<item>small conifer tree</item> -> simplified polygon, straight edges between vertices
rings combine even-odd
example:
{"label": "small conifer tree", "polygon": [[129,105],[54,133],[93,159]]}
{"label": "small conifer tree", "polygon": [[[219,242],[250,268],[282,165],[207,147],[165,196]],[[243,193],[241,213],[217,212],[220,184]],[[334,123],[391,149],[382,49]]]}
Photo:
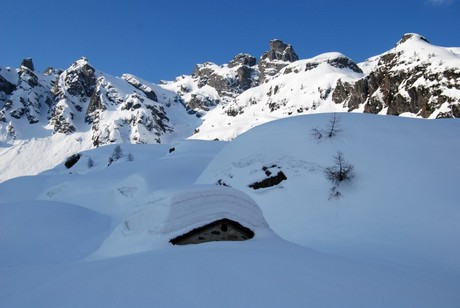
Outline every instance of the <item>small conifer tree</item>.
{"label": "small conifer tree", "polygon": [[335,162],[334,166],[329,167],[325,169],[325,174],[327,179],[331,181],[332,183],[337,184],[344,181],[350,181],[354,176],[354,166],[346,161],[342,152],[338,151],[334,158],[334,162]]}

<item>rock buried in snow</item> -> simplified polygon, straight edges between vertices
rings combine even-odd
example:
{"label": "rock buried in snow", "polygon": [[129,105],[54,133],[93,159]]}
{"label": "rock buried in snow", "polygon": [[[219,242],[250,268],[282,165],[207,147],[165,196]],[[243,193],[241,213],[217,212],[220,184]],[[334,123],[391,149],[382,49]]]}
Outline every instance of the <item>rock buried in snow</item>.
{"label": "rock buried in snow", "polygon": [[272,176],[269,177],[263,180],[249,185],[249,187],[250,187],[256,190],[256,189],[265,188],[271,187],[279,184],[283,181],[287,179],[286,175],[281,171],[279,171],[276,175]]}

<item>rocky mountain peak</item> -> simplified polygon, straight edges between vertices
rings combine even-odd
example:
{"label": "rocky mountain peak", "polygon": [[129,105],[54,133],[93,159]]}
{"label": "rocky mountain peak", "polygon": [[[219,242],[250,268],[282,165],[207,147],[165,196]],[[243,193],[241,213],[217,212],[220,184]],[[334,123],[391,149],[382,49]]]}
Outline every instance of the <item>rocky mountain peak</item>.
{"label": "rocky mountain peak", "polygon": [[271,60],[269,61],[278,60],[282,61],[293,62],[299,60],[298,56],[293,49],[292,45],[284,43],[284,42],[278,39],[270,40],[269,46],[270,44],[270,50],[262,54],[260,60]]}
{"label": "rocky mountain peak", "polygon": [[96,84],[96,70],[91,66],[86,58],[82,56],[82,58],[73,63],[64,73],[65,86],[70,94],[76,96],[84,96],[89,97],[93,94]]}
{"label": "rocky mountain peak", "polygon": [[365,66],[371,63],[372,69],[362,78],[353,83],[346,83],[338,82],[333,95],[334,102],[348,107],[350,111],[364,106],[364,112],[394,115],[409,114],[419,117],[430,118],[460,117],[460,111],[457,94],[460,89],[459,81],[460,75],[459,65],[460,61],[460,56],[443,47],[431,45],[425,37],[414,33],[404,34],[395,48],[361,65]]}
{"label": "rocky mountain peak", "polygon": [[[256,64],[256,58],[248,54],[239,53],[228,64],[218,65],[211,62],[207,62],[203,64],[197,64],[191,76],[191,80],[185,77],[177,79],[175,85],[171,85],[170,89],[177,88],[177,93],[182,96],[188,109],[194,112],[208,111],[213,107],[223,101],[231,101],[237,96],[246,90],[258,84],[259,75]],[[216,91],[214,95],[207,96],[203,96],[205,87],[209,87]]]}
{"label": "rocky mountain peak", "polygon": [[418,34],[414,33],[407,33],[403,35],[401,39],[397,42],[396,46],[403,44],[408,41],[416,40],[420,40],[429,43],[429,41],[424,37]]}
{"label": "rocky mountain peak", "polygon": [[23,59],[21,63],[21,67],[25,67],[32,71],[36,70],[34,69],[34,65],[32,59],[33,58],[26,58],[24,59]]}
{"label": "rocky mountain peak", "polygon": [[237,55],[229,62],[228,67],[231,68],[242,65],[250,66],[254,66],[256,63],[256,58],[248,54],[245,54],[241,53]]}
{"label": "rocky mountain peak", "polygon": [[93,66],[89,63],[88,59],[84,57],[81,58],[73,63],[68,70],[69,71],[78,71],[82,72],[85,76],[90,76],[88,75],[94,74],[95,70]]}
{"label": "rocky mountain peak", "polygon": [[[2,92],[6,95],[10,95],[15,89],[16,88],[15,84],[17,81],[17,74],[12,72],[12,70],[8,68],[8,69],[0,67],[0,103],[2,99]],[[2,76],[2,73],[5,73],[6,76]],[[11,79],[15,79],[14,81]],[[15,77],[13,78],[10,77]]]}
{"label": "rocky mountain peak", "polygon": [[278,39],[270,40],[270,50],[262,54],[259,61],[260,81],[264,82],[267,76],[273,76],[290,63],[299,60],[298,56],[293,49],[292,45],[284,43],[284,42]]}

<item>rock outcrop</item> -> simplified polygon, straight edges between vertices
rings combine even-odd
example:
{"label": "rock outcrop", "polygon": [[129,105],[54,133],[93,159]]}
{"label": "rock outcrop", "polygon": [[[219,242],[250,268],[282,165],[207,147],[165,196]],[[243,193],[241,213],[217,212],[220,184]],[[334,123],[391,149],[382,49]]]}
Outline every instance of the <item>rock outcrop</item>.
{"label": "rock outcrop", "polygon": [[298,57],[291,45],[285,43],[280,40],[272,40],[270,43],[270,49],[261,56],[258,63],[255,57],[248,54],[238,54],[227,64],[220,65],[210,62],[196,65],[196,66],[191,76],[180,76],[175,81],[164,83],[165,87],[178,93],[182,98],[187,108],[193,113],[200,115],[208,111],[219,104],[226,104],[231,102],[242,93],[261,84],[268,76],[273,76],[290,63],[298,60]]}
{"label": "rock outcrop", "polygon": [[460,64],[460,57],[454,53],[450,53],[444,48],[431,45],[426,38],[416,34],[405,34],[393,49],[382,55],[370,59],[367,64],[373,66],[366,76],[356,82],[350,83],[338,81],[332,97],[335,104],[343,104],[350,112],[364,105],[364,112],[398,115],[407,113],[426,118],[460,117],[459,108],[459,97],[453,93],[460,93],[460,67],[454,63]]}
{"label": "rock outcrop", "polygon": [[33,71],[35,70],[32,58],[27,58],[23,59],[23,60],[21,64],[21,67],[25,67],[30,70]]}
{"label": "rock outcrop", "polygon": [[270,50],[263,53],[259,60],[258,68],[260,72],[260,83],[264,82],[267,77],[276,75],[279,71],[290,63],[299,60],[299,59],[292,46],[292,45],[284,43],[283,41],[276,39],[270,41]]}
{"label": "rock outcrop", "polygon": [[0,74],[6,70],[5,75],[10,78],[0,77],[0,121],[6,123],[7,121],[9,126],[8,131],[15,130],[11,120],[14,119],[13,121],[25,119],[30,124],[34,124],[40,122],[41,109],[49,100],[51,95],[48,90],[49,86],[49,80],[44,79],[34,72],[33,60],[29,58],[22,61],[20,68],[14,71],[11,69],[1,69]]}
{"label": "rock outcrop", "polygon": [[162,85],[166,88],[176,92],[182,97],[185,105],[191,113],[201,114],[208,111],[217,105],[223,103],[227,103],[251,87],[258,85],[259,75],[258,69],[256,65],[256,58],[247,54],[238,54],[227,64],[221,65],[217,65],[211,62],[196,65],[192,75],[179,77],[173,82],[169,82]]}

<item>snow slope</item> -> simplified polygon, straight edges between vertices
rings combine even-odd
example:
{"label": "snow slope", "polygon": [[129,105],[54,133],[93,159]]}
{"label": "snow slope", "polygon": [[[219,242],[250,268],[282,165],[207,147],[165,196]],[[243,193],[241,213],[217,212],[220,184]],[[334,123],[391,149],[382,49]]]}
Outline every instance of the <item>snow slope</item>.
{"label": "snow slope", "polygon": [[[460,246],[454,243],[460,235],[460,210],[456,187],[460,166],[456,163],[460,150],[460,122],[456,120],[431,121],[371,115],[340,114],[340,131],[336,137],[317,139],[311,135],[311,128],[327,128],[332,115],[324,114],[297,117],[273,122],[254,129],[234,140],[213,160],[201,176],[197,183],[214,183],[220,180],[228,185],[246,192],[260,204],[267,220],[275,232],[287,240],[315,249],[363,259],[369,258],[401,263],[407,266],[417,266],[459,273],[460,261],[456,256],[460,254]],[[342,197],[329,199],[333,185],[324,177],[324,168],[334,165],[334,156],[339,151],[343,152],[345,159],[355,166],[355,177],[352,182],[336,186]],[[254,190],[247,185],[266,178],[263,167],[278,166],[269,170],[282,171],[288,179],[276,186],[266,189]]]}
{"label": "snow slope", "polygon": [[76,205],[59,202],[39,201],[21,202],[0,204],[0,228],[1,232],[0,239],[1,246],[0,255],[0,264],[4,267],[44,264],[50,264],[80,260],[99,247],[110,230],[111,218]]}
{"label": "snow slope", "polygon": [[438,277],[385,266],[377,266],[364,262],[358,262],[313,251],[281,241],[266,242],[216,243],[174,248],[90,262],[79,262],[43,267],[21,268],[4,268],[0,270],[0,303],[6,307],[26,307],[35,306],[58,307],[152,307],[233,307],[237,306],[268,307],[342,306],[379,307],[413,306],[420,307],[455,307],[460,299],[457,283]]}
{"label": "snow slope", "polygon": [[[460,214],[456,185],[460,167],[456,163],[460,150],[460,123],[456,119],[435,121],[359,114],[341,114],[337,136],[317,139],[311,135],[311,128],[326,129],[332,114],[299,116],[271,122],[253,129],[229,142],[189,140],[168,145],[121,145],[123,156],[108,166],[115,144],[83,152],[79,161],[70,169],[60,165],[39,175],[11,179],[0,184],[0,307],[46,306],[50,307],[151,306],[169,307],[248,306],[286,307],[323,306],[422,307],[457,307],[460,300],[459,224]],[[195,184],[206,185],[217,183],[228,185],[245,193],[258,204],[269,227],[265,235],[242,242],[214,242],[188,246],[152,245],[146,232],[157,221],[168,222],[153,208],[173,204],[187,196]],[[353,181],[336,186],[341,198],[330,198],[332,184],[324,178],[324,168],[333,165],[333,157],[340,149],[346,159],[356,167]],[[128,247],[124,256],[109,257],[114,254],[95,254],[102,247],[126,249],[119,227],[132,217],[141,232],[132,236],[135,249]],[[255,190],[247,186],[281,172],[288,178],[271,187]],[[90,169],[88,162],[90,158],[94,161]]]}

